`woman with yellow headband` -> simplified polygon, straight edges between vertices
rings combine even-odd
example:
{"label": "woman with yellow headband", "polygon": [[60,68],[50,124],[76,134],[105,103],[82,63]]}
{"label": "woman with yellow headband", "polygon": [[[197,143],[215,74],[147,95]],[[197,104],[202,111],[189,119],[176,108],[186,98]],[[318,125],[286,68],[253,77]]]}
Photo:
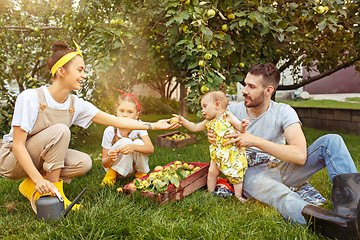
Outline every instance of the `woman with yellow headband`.
{"label": "woman with yellow headband", "polygon": [[[52,47],[53,53],[49,58],[47,63],[52,75],[53,84],[43,86],[37,89],[29,89],[22,92],[17,98],[13,116],[11,132],[4,136],[0,151],[0,175],[7,178],[16,180],[26,178],[19,186],[20,193],[30,200],[32,196],[35,202],[42,195],[55,195],[60,193],[64,199],[65,207],[71,203],[65,196],[63,189],[63,182],[69,183],[72,178],[83,175],[91,169],[92,165],[90,156],[77,150],[68,149],[70,138],[70,126],[74,124],[86,128],[93,122],[118,128],[146,130],[155,129],[173,129],[179,127],[175,124],[169,125],[169,119],[151,123],[142,122],[128,118],[114,116],[101,111],[92,104],[69,93],[73,90],[80,90],[82,82],[86,78],[84,60],[77,44],[77,51],[69,49],[65,42],[55,42]],[[72,209],[76,209],[80,206],[76,206]]]}

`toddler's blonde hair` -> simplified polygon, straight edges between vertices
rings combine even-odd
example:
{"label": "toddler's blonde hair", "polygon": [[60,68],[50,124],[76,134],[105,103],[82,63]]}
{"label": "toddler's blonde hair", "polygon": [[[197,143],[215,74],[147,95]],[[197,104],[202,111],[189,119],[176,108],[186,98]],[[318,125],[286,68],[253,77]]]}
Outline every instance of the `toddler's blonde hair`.
{"label": "toddler's blonde hair", "polygon": [[203,99],[206,95],[207,97],[208,95],[213,103],[220,102],[222,108],[225,109],[226,109],[229,103],[229,101],[225,93],[221,91],[212,90],[214,91],[210,91],[204,95],[203,95],[201,99]]}

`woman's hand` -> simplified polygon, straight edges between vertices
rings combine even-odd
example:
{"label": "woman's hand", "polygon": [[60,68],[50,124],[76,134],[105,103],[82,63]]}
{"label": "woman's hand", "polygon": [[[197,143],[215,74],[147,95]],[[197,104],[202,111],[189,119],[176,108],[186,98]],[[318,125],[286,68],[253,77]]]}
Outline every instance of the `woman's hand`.
{"label": "woman's hand", "polygon": [[181,125],[177,123],[169,124],[171,120],[172,119],[164,119],[160,120],[153,124],[153,129],[156,130],[169,130],[176,129],[180,127],[181,127]]}
{"label": "woman's hand", "polygon": [[37,191],[41,194],[51,193],[53,196],[57,196],[57,191],[58,191],[54,184],[47,180],[43,178],[36,182],[35,189]]}

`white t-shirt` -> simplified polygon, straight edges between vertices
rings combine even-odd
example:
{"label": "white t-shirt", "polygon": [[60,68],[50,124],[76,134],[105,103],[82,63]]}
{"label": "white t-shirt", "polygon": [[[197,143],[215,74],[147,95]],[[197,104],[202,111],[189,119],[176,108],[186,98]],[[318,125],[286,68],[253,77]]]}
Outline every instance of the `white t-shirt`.
{"label": "white t-shirt", "polygon": [[[11,126],[12,126],[10,133],[6,135],[4,135],[3,140],[5,142],[9,142],[13,140],[13,127],[18,125],[22,129],[28,133],[31,133],[35,124],[38,115],[40,104],[38,95],[35,89],[28,89],[19,94],[16,100],[12,122]],[[71,125],[77,125],[81,127],[85,128],[89,127],[92,122],[91,120],[100,110],[92,104],[82,99],[75,95],[74,96],[74,114]],[[47,87],[51,85],[46,85],[41,87],[44,93],[47,105],[47,107],[53,108],[61,110],[65,110],[69,109],[71,101],[70,95],[64,103],[59,103],[54,100],[51,95],[47,88]]]}
{"label": "white t-shirt", "polygon": [[[102,147],[106,149],[110,149],[112,145],[112,141],[115,134],[114,127],[110,126],[108,126],[104,131],[102,142]],[[129,138],[133,140],[141,138],[140,139],[144,136],[148,135],[148,132],[145,130],[132,130],[128,137]],[[117,134],[121,139],[122,137],[117,129]]]}

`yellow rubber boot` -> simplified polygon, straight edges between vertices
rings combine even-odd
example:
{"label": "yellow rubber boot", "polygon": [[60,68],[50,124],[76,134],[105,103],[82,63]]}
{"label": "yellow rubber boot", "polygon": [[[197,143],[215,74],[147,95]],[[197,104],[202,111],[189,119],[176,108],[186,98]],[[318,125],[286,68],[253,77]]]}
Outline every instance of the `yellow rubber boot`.
{"label": "yellow rubber boot", "polygon": [[19,190],[23,196],[24,196],[31,202],[32,195],[35,191],[34,198],[34,202],[35,202],[42,196],[51,195],[50,193],[42,194],[38,193],[35,189],[35,184],[31,179],[30,177],[26,177],[24,181],[19,185]]}
{"label": "yellow rubber boot", "polygon": [[35,184],[31,179],[30,177],[26,177],[24,181],[19,185],[19,190],[23,196],[24,196],[30,201],[31,201],[31,197],[33,193],[35,190]]}
{"label": "yellow rubber boot", "polygon": [[115,184],[117,176],[117,172],[111,168],[109,168],[104,178],[101,183],[102,186],[106,185],[113,186]]}
{"label": "yellow rubber boot", "polygon": [[[64,193],[63,188],[63,181],[61,178],[59,182],[52,182],[59,191],[62,196],[64,200],[64,204],[65,210],[71,203],[71,201],[67,199],[67,198]],[[80,204],[75,204],[72,208],[72,210],[79,210],[81,206]]]}
{"label": "yellow rubber boot", "polygon": [[146,175],[146,173],[143,173],[135,172],[135,176],[136,178],[140,178]]}

